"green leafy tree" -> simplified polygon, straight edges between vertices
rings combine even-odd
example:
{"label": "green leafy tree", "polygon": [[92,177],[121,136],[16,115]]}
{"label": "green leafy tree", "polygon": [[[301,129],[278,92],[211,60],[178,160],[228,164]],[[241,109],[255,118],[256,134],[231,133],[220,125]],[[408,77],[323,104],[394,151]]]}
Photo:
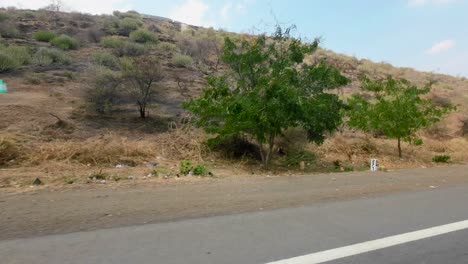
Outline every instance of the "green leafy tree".
{"label": "green leafy tree", "polygon": [[366,132],[377,132],[382,133],[389,138],[397,139],[399,157],[402,157],[401,140],[417,144],[423,142],[415,136],[418,131],[431,125],[441,120],[442,116],[451,109],[435,105],[430,99],[423,97],[431,91],[432,82],[421,88],[416,86],[404,79],[395,79],[389,77],[384,80],[371,80],[364,77],[362,88],[363,90],[374,94],[374,98],[368,101],[359,95],[355,95],[348,101],[350,109],[349,114],[349,126],[360,129]]}
{"label": "green leafy tree", "polygon": [[319,143],[323,142],[326,133],[334,131],[340,124],[342,120],[340,112],[343,105],[338,96],[325,91],[347,84],[348,80],[336,69],[324,63],[309,65],[304,63],[304,57],[315,52],[319,44],[319,39],[309,43],[304,43],[290,35],[291,28],[283,30],[278,26],[274,35],[269,37],[264,35],[235,42],[226,37],[222,58],[223,62],[227,64],[230,70],[226,74],[208,77],[208,85],[200,98],[188,102],[185,107],[198,117],[197,124],[205,128],[207,132],[217,134],[219,138],[227,138],[240,135],[248,137],[258,144],[263,165],[267,167],[274,147],[275,140],[285,130],[291,127],[302,127],[307,131],[309,140]]}

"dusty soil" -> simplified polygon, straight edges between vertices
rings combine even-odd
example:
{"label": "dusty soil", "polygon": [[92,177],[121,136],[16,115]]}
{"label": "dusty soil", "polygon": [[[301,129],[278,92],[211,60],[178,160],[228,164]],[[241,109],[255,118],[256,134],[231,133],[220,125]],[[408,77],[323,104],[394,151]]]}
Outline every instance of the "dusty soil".
{"label": "dusty soil", "polygon": [[42,235],[94,230],[99,229],[203,217],[308,205],[319,202],[343,200],[393,193],[426,190],[468,184],[468,165],[459,166],[418,169],[374,173],[364,172],[325,174],[306,176],[271,176],[233,177],[195,181],[172,181],[168,184],[152,183],[145,185],[97,185],[66,189],[41,189],[24,193],[0,193],[0,240],[38,236]]}

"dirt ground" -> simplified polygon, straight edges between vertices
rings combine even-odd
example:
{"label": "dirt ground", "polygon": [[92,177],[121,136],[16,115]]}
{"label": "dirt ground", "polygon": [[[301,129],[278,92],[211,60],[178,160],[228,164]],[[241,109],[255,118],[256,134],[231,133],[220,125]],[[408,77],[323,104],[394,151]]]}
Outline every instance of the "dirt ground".
{"label": "dirt ground", "polygon": [[468,165],[383,172],[358,172],[310,175],[306,176],[238,176],[190,181],[171,181],[165,184],[158,182],[151,182],[147,184],[97,185],[55,189],[53,188],[32,190],[24,193],[0,193],[0,240],[82,231],[88,231],[97,229],[171,221],[193,218],[275,209],[279,208],[304,206],[319,202],[345,200],[401,192],[428,190],[436,188],[444,188],[468,183]]}

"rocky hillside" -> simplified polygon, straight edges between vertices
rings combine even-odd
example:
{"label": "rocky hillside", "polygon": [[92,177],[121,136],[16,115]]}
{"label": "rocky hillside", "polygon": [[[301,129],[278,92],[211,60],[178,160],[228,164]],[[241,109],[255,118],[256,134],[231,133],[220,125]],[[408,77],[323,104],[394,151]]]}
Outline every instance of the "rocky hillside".
{"label": "rocky hillside", "polygon": [[[250,36],[191,26],[164,18],[139,14],[135,12],[96,16],[78,13],[66,13],[43,10],[36,11],[26,10],[0,9],[0,77],[7,85],[10,92],[0,95],[0,147],[5,154],[8,148],[12,155],[0,156],[0,166],[11,165],[38,165],[45,161],[77,161],[81,164],[91,165],[112,164],[124,160],[138,163],[160,155],[169,159],[178,160],[188,158],[202,160],[203,148],[197,139],[206,135],[181,130],[184,123],[184,112],[181,106],[183,102],[198,95],[206,83],[206,76],[226,70],[220,58],[224,37],[239,38],[249,38]],[[419,85],[435,80],[431,98],[437,103],[446,105],[454,104],[459,110],[425,133],[436,140],[460,138],[468,134],[468,80],[452,76],[421,72],[408,68],[397,68],[385,63],[375,63],[321,49],[308,61],[324,60],[339,68],[353,82],[341,91],[344,98],[359,91],[359,76],[365,75],[375,78],[382,78],[388,75],[407,79]],[[112,106],[112,112],[102,108],[103,113],[96,113],[89,105],[89,89],[96,86],[97,73],[107,73],[106,78],[120,71],[125,58],[143,57],[156,57],[164,75],[157,85],[158,94],[149,107],[149,118],[141,120],[134,102],[122,100]],[[95,145],[104,149],[104,159],[97,152]],[[318,150],[326,159],[335,159],[322,150]],[[109,79],[104,79],[104,85],[109,84]],[[335,153],[343,152],[337,147]],[[336,149],[327,144],[327,149]]]}

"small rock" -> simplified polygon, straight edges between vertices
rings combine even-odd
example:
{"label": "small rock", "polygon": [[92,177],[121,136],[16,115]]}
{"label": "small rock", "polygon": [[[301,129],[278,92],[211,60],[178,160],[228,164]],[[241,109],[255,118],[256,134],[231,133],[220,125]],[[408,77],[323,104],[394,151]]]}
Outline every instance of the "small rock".
{"label": "small rock", "polygon": [[128,176],[129,181],[130,180],[134,180],[136,178],[133,176]]}
{"label": "small rock", "polygon": [[36,178],[33,182],[32,184],[35,186],[41,185],[44,183],[38,178]]}
{"label": "small rock", "polygon": [[192,171],[190,171],[187,176],[192,177],[194,174]]}
{"label": "small rock", "polygon": [[432,189],[438,188],[437,187],[437,186],[428,186]]}
{"label": "small rock", "polygon": [[118,164],[114,167],[119,168],[123,168],[128,167],[124,164]]}
{"label": "small rock", "polygon": [[100,183],[102,184],[106,184],[106,180],[101,180]]}
{"label": "small rock", "polygon": [[147,166],[151,168],[153,168],[159,165],[157,164],[159,163],[153,162],[149,162],[151,163],[147,163]]}
{"label": "small rock", "polygon": [[150,173],[145,177],[150,178],[154,176],[153,173]]}

